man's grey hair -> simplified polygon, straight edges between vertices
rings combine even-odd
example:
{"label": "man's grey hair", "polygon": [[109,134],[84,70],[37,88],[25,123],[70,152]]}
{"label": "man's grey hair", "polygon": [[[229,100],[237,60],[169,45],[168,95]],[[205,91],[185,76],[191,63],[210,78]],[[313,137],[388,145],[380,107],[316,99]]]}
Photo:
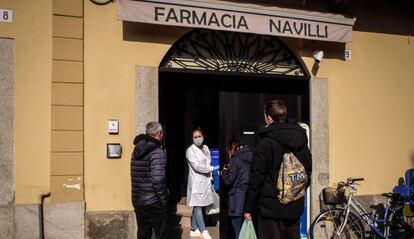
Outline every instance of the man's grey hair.
{"label": "man's grey hair", "polygon": [[163,130],[161,124],[157,122],[148,122],[146,125],[146,134],[152,136],[154,136],[159,132]]}

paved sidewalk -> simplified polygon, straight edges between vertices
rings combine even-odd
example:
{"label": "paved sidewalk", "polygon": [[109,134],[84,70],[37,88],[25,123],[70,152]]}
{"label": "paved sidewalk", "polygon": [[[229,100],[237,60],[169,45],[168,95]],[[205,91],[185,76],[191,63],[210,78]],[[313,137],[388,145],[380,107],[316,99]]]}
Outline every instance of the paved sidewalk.
{"label": "paved sidewalk", "polygon": [[[190,237],[189,234],[191,226],[191,221],[192,209],[193,208],[186,205],[186,198],[183,198],[176,206],[176,211],[177,216],[172,216],[172,221],[171,222],[176,225],[176,230],[171,234],[171,238],[176,239],[176,238],[185,239],[196,239],[199,237]],[[219,239],[219,227],[218,225],[216,226],[211,226],[207,227],[207,229],[212,237],[212,239]],[[177,220],[174,223],[173,220]],[[208,222],[205,223],[208,224]],[[211,221],[210,224],[212,223]]]}
{"label": "paved sidewalk", "polygon": [[[213,239],[219,239],[219,228],[217,227],[207,227],[207,229],[209,232],[212,238]],[[188,227],[183,227],[183,230],[182,239],[197,239],[200,237],[190,237],[189,234],[190,228]]]}

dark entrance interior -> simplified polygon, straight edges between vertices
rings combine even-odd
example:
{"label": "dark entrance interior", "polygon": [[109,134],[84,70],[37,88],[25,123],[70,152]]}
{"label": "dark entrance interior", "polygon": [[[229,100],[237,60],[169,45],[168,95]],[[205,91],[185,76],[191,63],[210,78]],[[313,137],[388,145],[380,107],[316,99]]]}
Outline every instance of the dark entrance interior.
{"label": "dark entrance interior", "polygon": [[[233,137],[241,137],[249,146],[254,147],[256,136],[251,134],[264,126],[263,115],[263,106],[266,101],[272,99],[282,99],[287,104],[289,118],[309,124],[309,81],[293,77],[257,74],[247,74],[225,73],[216,74],[207,71],[199,72],[159,71],[159,112],[160,122],[165,126],[166,132],[165,143],[168,154],[168,179],[172,203],[177,203],[186,196],[187,164],[185,156],[186,149],[192,142],[192,130],[197,127],[201,127],[205,133],[205,143],[212,149],[220,149],[220,164],[223,165],[227,159],[225,151],[226,142]],[[226,217],[227,188],[220,184],[221,207],[220,224],[220,238],[232,238],[232,232]]]}

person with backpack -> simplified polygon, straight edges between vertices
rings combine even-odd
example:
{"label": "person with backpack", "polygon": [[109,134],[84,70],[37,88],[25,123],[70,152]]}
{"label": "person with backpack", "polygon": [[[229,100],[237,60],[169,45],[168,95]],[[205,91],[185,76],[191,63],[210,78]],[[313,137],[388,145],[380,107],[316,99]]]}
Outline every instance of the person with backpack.
{"label": "person with backpack", "polygon": [[296,122],[287,119],[287,108],[283,101],[277,100],[273,100],[266,103],[264,111],[264,116],[266,124],[265,128],[258,132],[260,139],[255,149],[250,169],[249,184],[247,192],[244,213],[245,220],[251,220],[253,212],[258,209],[258,238],[263,239],[300,239],[300,217],[304,210],[304,196],[306,188],[309,187],[312,167],[312,157],[308,145],[308,141],[306,131]]}
{"label": "person with backpack", "polygon": [[249,177],[250,168],[250,164],[252,159],[252,153],[248,146],[241,143],[240,139],[233,138],[228,142],[227,147],[227,151],[229,155],[229,166],[223,168],[222,177],[224,184],[230,185],[229,198],[229,205],[228,214],[230,218],[233,228],[236,239],[238,239],[242,225],[243,221],[244,204],[245,200],[245,195],[247,190]]}

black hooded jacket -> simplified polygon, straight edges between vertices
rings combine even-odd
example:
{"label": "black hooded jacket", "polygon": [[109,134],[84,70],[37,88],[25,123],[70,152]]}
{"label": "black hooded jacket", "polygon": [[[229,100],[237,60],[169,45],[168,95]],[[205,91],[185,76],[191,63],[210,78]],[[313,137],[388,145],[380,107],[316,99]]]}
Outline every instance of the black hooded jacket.
{"label": "black hooded jacket", "polygon": [[162,149],[159,141],[147,135],[141,134],[134,139],[134,143],[135,147],[131,159],[131,178],[132,202],[134,207],[146,206],[154,203],[159,202],[164,206],[167,206],[168,200],[168,194],[166,180],[166,158],[165,150]]}
{"label": "black hooded jacket", "polygon": [[260,213],[263,217],[277,219],[298,219],[304,211],[304,198],[298,200],[285,205],[281,203],[277,197],[278,193],[277,186],[277,181],[279,172],[283,159],[283,154],[288,151],[293,152],[306,169],[309,178],[311,178],[312,162],[312,157],[307,144],[308,142],[306,132],[297,122],[290,121],[285,123],[273,123],[259,132],[260,140],[256,147],[252,161],[249,179],[249,185],[246,197],[245,212],[253,213],[258,205]]}

